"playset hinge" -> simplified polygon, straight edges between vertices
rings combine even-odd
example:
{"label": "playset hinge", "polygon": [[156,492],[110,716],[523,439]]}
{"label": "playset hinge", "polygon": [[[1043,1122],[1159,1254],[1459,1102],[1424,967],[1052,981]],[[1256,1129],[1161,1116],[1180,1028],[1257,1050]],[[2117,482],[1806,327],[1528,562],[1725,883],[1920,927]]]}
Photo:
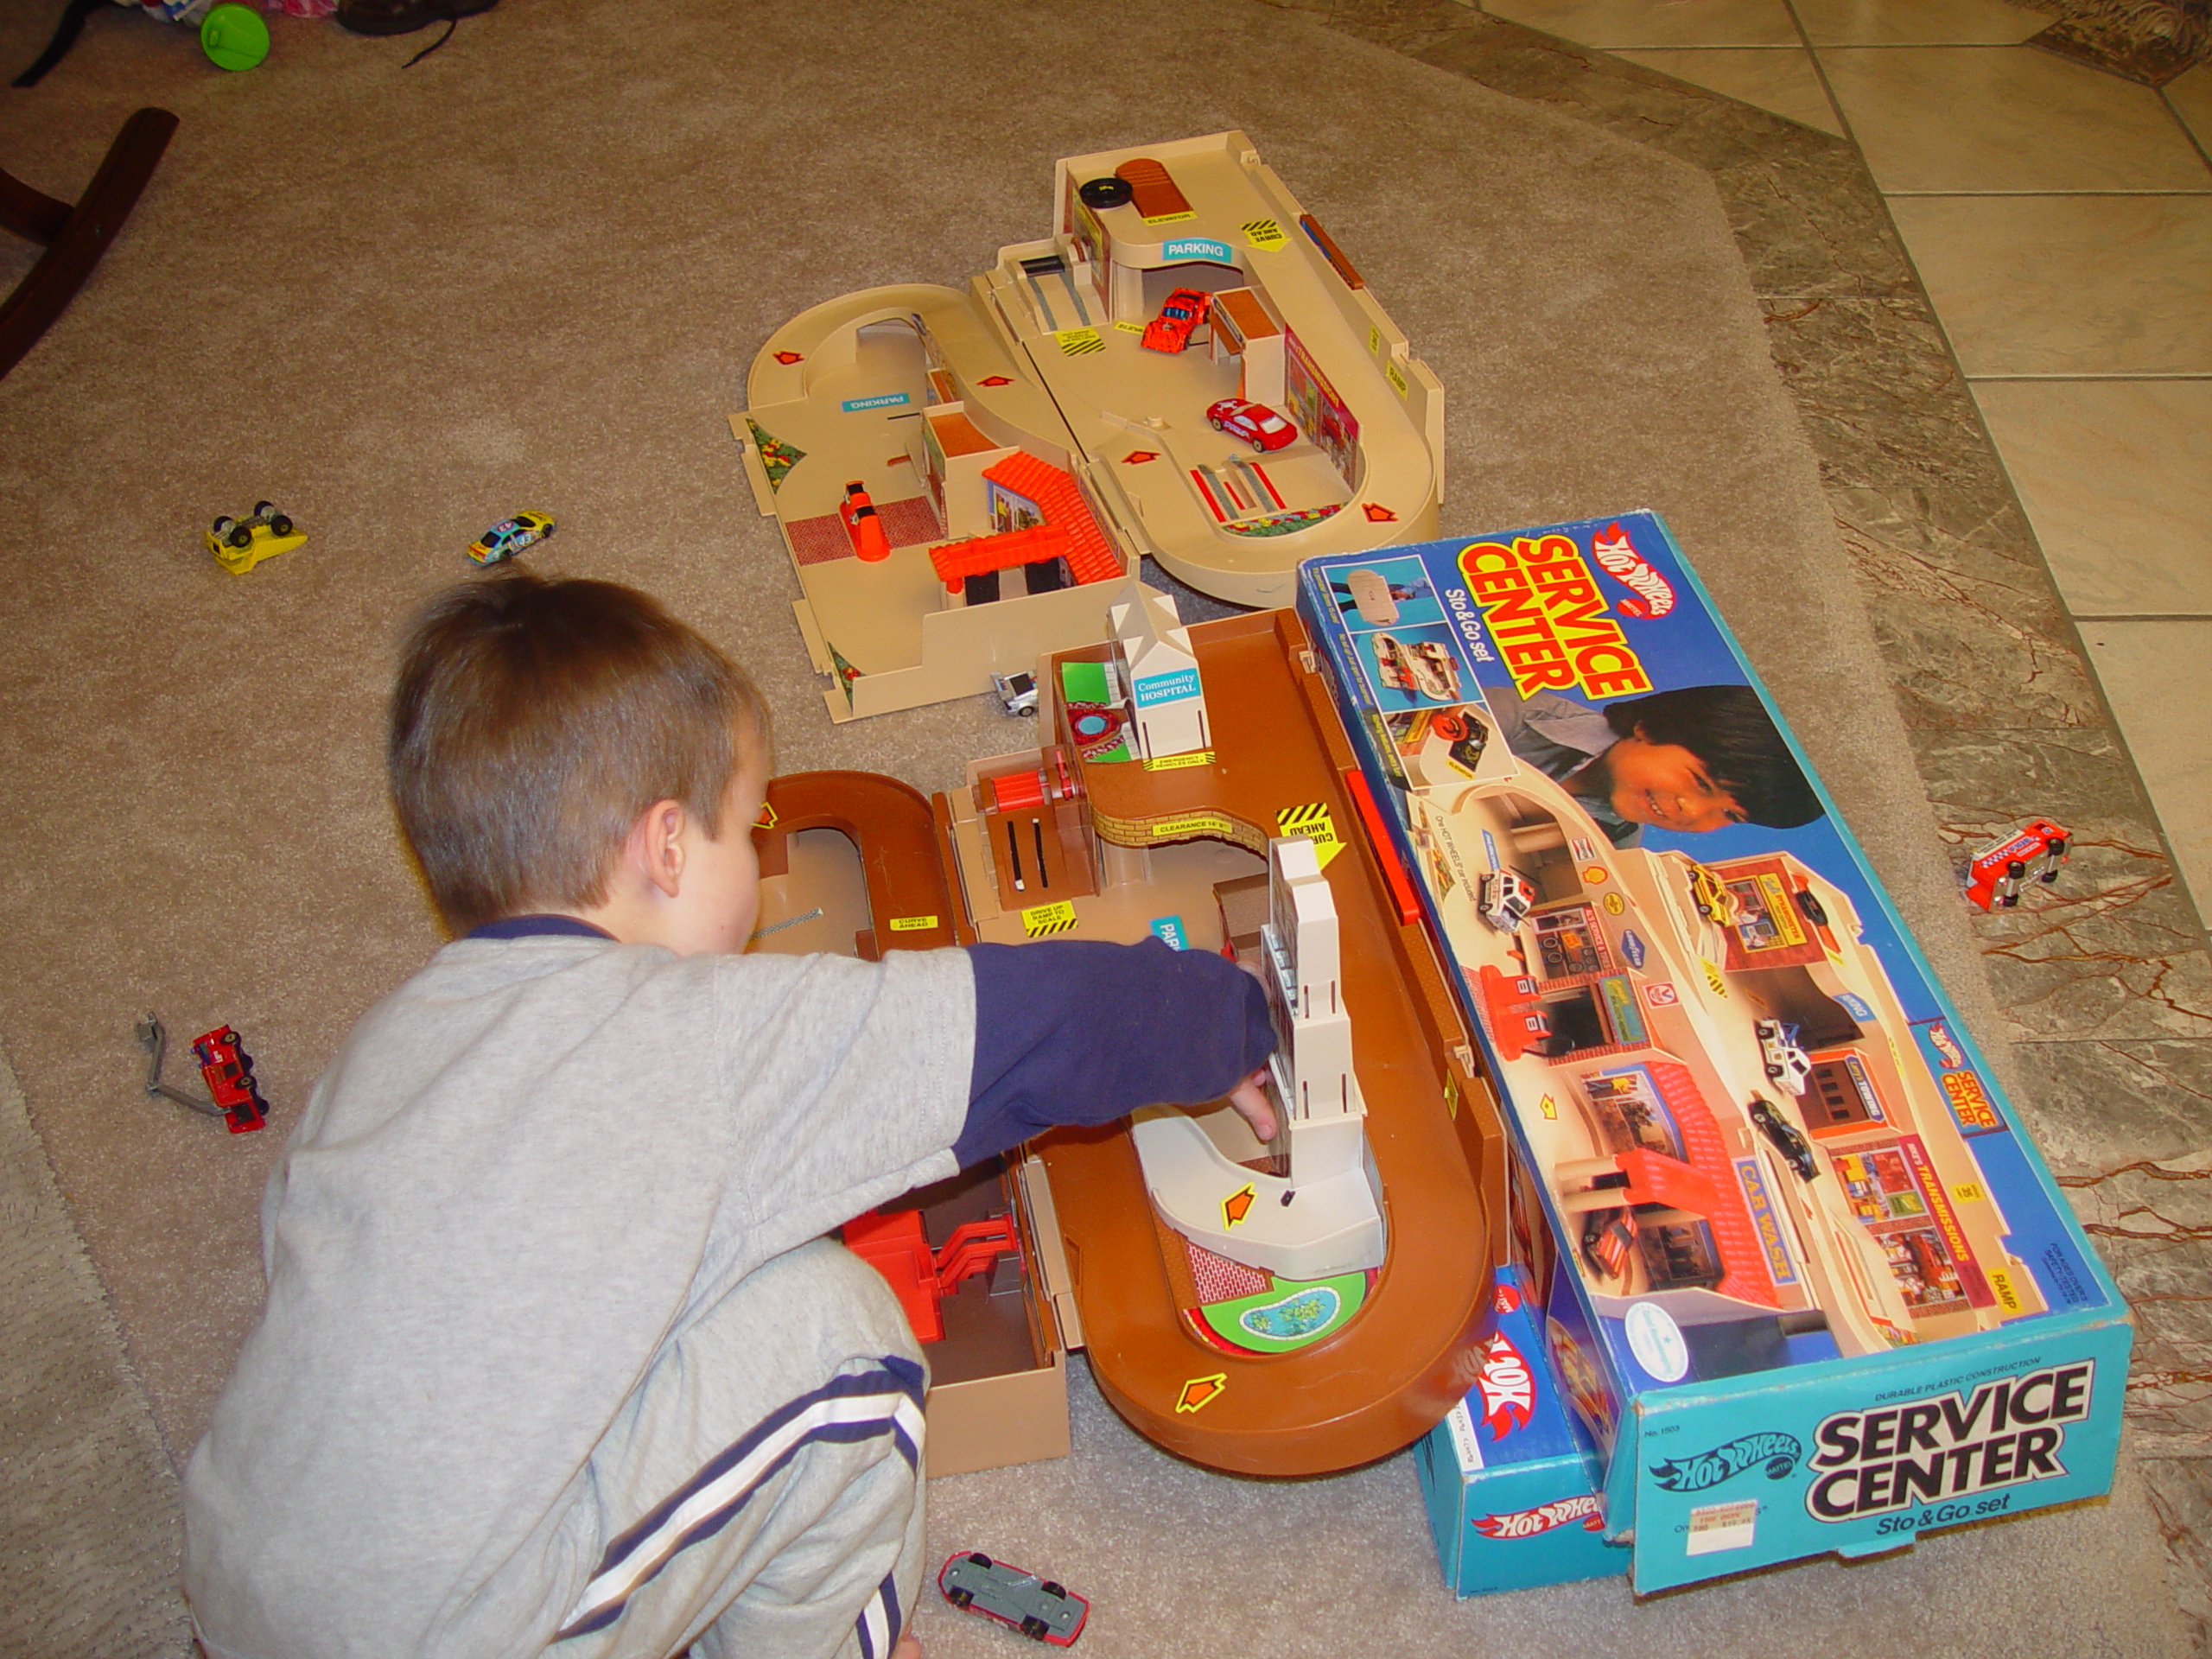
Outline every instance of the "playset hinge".
{"label": "playset hinge", "polygon": [[1034,1154],[1024,1158],[1017,1171],[1023,1210],[1029,1230],[1033,1262],[1040,1275],[1064,1349],[1072,1350],[1085,1346],[1084,1332],[1072,1288],[1072,1281],[1046,1164]]}

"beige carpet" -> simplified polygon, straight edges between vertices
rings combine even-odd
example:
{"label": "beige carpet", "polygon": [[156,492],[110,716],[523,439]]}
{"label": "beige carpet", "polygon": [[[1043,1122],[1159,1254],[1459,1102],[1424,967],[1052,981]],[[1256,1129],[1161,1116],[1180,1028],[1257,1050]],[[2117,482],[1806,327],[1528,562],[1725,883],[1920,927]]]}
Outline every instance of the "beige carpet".
{"label": "beige carpet", "polygon": [[[1729,232],[1702,174],[1248,0],[964,5],[847,0],[776,12],[702,0],[505,0],[413,70],[398,67],[426,38],[375,43],[279,19],[270,64],[240,77],[209,70],[186,33],[119,12],[94,17],[75,54],[38,88],[0,101],[0,163],[55,194],[74,194],[131,107],[160,102],[184,122],[136,218],[77,304],[0,389],[0,542],[11,626],[0,671],[0,830],[10,853],[0,907],[16,968],[0,985],[0,1033],[172,1455],[193,1442],[259,1296],[255,1204],[280,1135],[349,1021],[431,950],[438,937],[397,852],[378,781],[376,737],[394,626],[416,599],[470,569],[460,550],[488,522],[527,506],[562,521],[537,563],[649,587],[751,664],[778,706],[783,766],[874,767],[932,788],[1024,734],[977,702],[831,730],[789,616],[790,572],[742,482],[725,423],[758,342],[806,304],[874,283],[967,280],[1002,245],[1046,232],[1056,156],[1241,126],[1344,247],[1450,390],[1447,526],[1478,531],[1648,504],[1669,516],[1976,1026],[1996,1028],[1802,436],[1773,374]],[[1100,1603],[1084,1650],[1109,1654],[1783,1651],[1851,1638],[1926,1653],[2019,1653],[2063,1628],[2072,1652],[2177,1652],[2155,1534],[2132,1487],[2111,1505],[1925,1543],[1914,1556],[1848,1569],[1821,1564],[1634,1607],[1616,1585],[1457,1605],[1439,1586],[1405,1460],[1313,1485],[1236,1483],[1176,1465],[1128,1435],[1078,1382],[1077,1455],[1063,1465],[939,1483],[937,1535],[1052,1572]],[[237,1140],[141,1095],[131,1020],[150,1006],[183,1034],[228,1020],[246,1033],[275,1109],[275,1132]],[[198,531],[264,496],[291,512],[311,542],[242,580],[213,566]],[[941,1656],[997,1651],[998,1631],[933,1609],[923,1628]],[[14,7],[0,15],[3,60],[28,62],[48,23]]]}

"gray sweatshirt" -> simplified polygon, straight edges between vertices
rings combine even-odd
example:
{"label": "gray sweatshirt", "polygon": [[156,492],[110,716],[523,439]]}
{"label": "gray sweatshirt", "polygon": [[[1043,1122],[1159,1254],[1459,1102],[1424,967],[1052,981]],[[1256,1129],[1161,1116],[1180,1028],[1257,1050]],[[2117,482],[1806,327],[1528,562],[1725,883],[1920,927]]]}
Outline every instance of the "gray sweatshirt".
{"label": "gray sweatshirt", "polygon": [[692,957],[569,936],[455,942],[360,1020],[322,1077],[270,1181],[263,1207],[268,1300],[186,1472],[186,1592],[215,1659],[523,1655],[539,1649],[575,1601],[602,1546],[585,1494],[593,1447],[669,1342],[761,1263],[916,1185],[950,1174],[969,1098],[975,1027],[974,977],[963,951],[896,952],[882,963],[770,956]]}

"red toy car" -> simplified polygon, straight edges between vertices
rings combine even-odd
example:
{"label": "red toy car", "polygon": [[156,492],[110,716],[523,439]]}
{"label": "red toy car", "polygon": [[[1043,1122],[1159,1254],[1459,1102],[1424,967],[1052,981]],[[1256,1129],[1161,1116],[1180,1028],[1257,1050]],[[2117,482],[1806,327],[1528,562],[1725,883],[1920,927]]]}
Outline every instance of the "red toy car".
{"label": "red toy car", "polygon": [[1073,1644],[1087,1620],[1090,1603],[1061,1586],[1001,1562],[978,1551],[952,1555],[941,1570],[938,1584],[945,1599],[957,1608],[991,1617],[1038,1642],[1063,1647]]}
{"label": "red toy car", "polygon": [[1170,353],[1179,353],[1186,348],[1191,334],[1208,314],[1211,296],[1204,291],[1179,288],[1173,291],[1158,315],[1146,325],[1141,344],[1147,348]]}
{"label": "red toy car", "polygon": [[1217,429],[1250,443],[1258,449],[1269,452],[1281,448],[1297,439],[1297,429],[1289,421],[1267,406],[1239,398],[1228,398],[1211,404],[1205,412],[1208,423]]}

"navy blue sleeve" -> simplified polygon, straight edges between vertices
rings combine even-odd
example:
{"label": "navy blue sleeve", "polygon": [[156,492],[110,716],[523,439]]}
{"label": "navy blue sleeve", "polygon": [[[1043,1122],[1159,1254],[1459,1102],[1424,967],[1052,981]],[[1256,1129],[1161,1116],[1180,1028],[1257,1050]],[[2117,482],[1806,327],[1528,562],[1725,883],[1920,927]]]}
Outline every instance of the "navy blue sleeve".
{"label": "navy blue sleeve", "polygon": [[1131,946],[1081,940],[969,946],[976,982],[976,1024],[970,1106],[954,1151],[963,1168],[1056,1125],[1100,1125],[1148,1103],[1198,1104],[1220,1097],[1263,1062],[1274,1046],[1264,993],[1252,976],[1211,951],[1173,950],[1156,938]]}

